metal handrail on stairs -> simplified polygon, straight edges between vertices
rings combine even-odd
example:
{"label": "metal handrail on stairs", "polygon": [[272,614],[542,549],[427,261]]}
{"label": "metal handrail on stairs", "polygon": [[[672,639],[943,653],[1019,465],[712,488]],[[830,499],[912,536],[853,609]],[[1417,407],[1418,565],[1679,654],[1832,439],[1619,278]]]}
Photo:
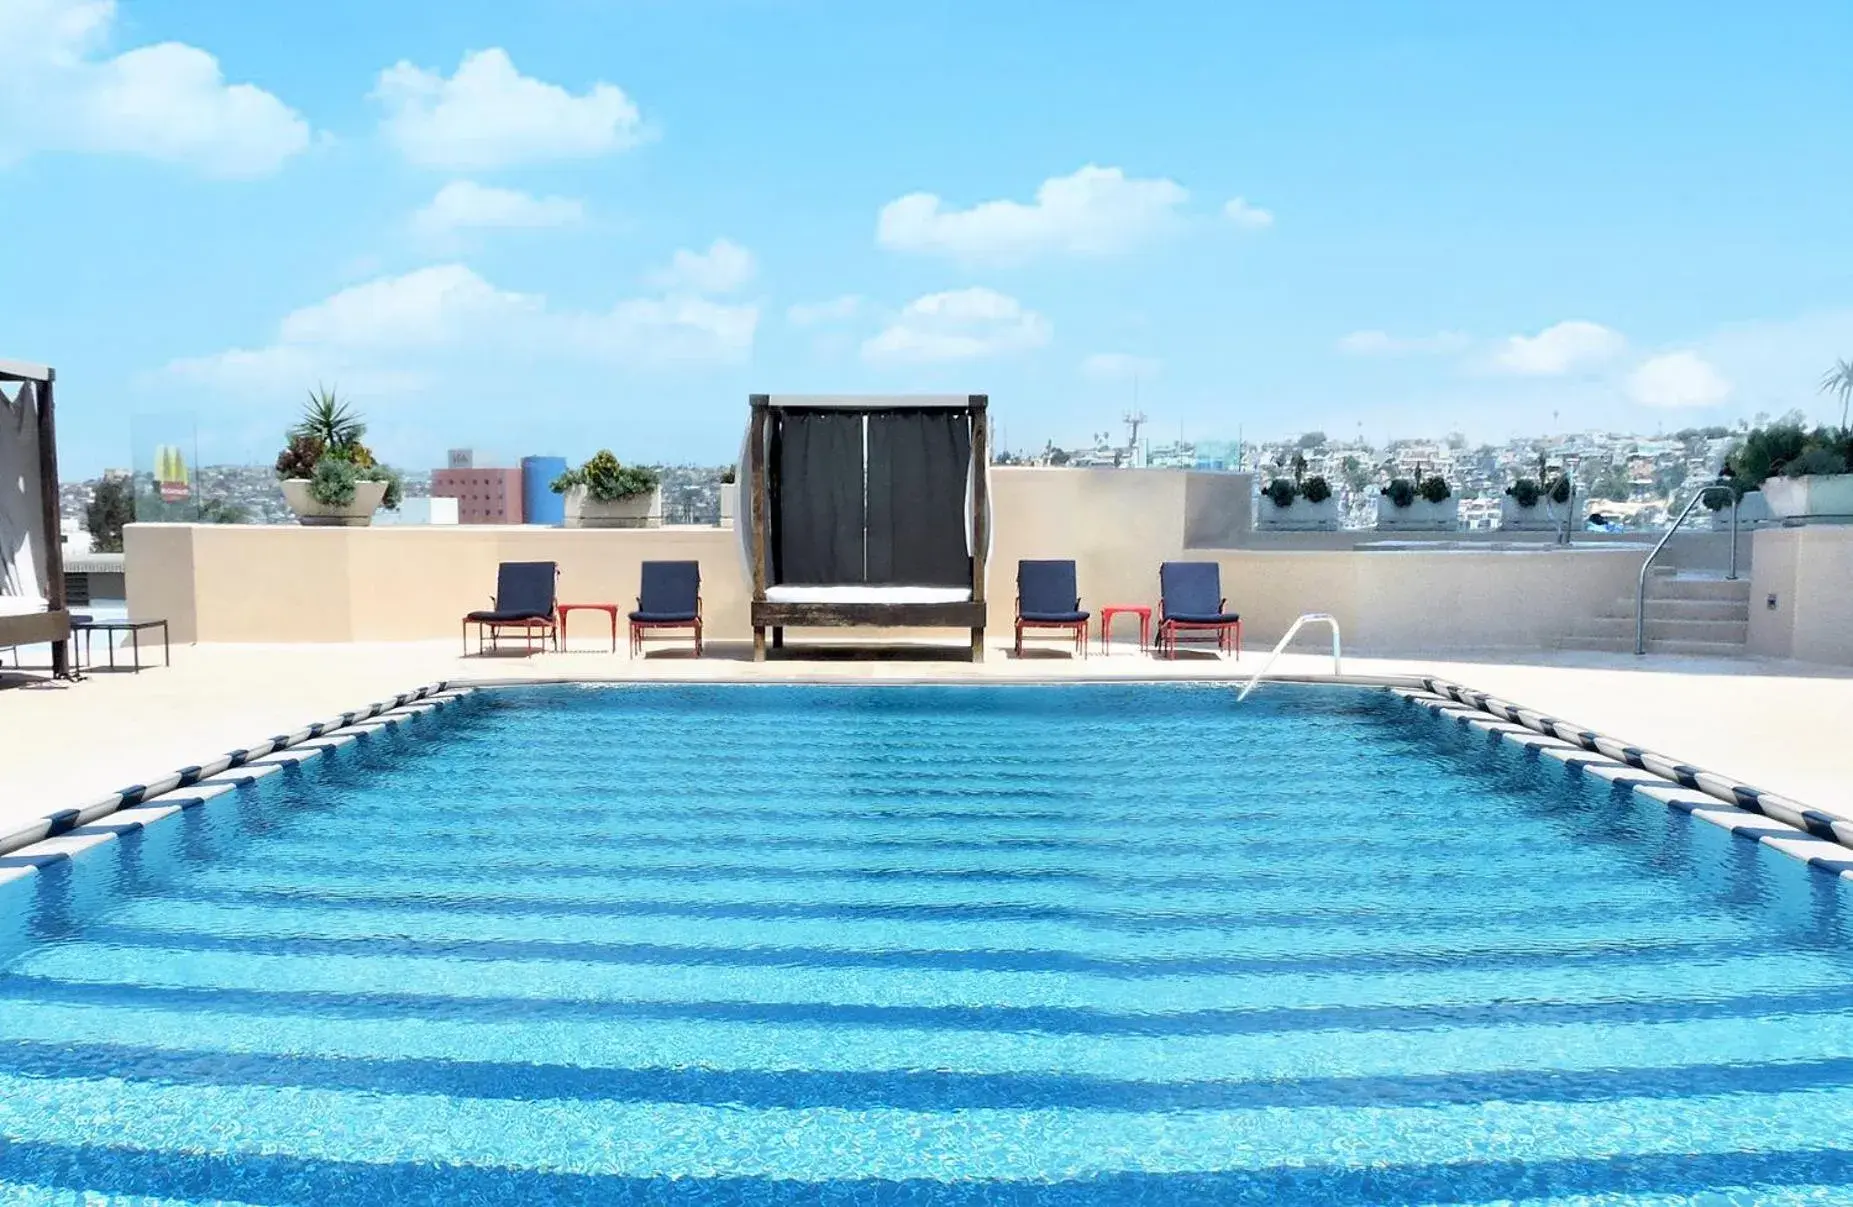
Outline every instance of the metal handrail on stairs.
{"label": "metal handrail on stairs", "polygon": [[1736,581],[1738,577],[1738,517],[1739,497],[1734,487],[1719,482],[1702,487],[1687,504],[1644,561],[1640,570],[1637,594],[1636,625],[1636,656],[1645,655],[1645,597],[1648,578],[1652,564],[1695,507],[1711,492],[1721,490],[1729,492],[1731,507],[1731,544],[1729,581]]}
{"label": "metal handrail on stairs", "polygon": [[1342,675],[1341,639],[1339,622],[1333,615],[1324,613],[1307,613],[1298,617],[1273,649],[1261,667],[1249,680],[1238,695],[1238,703],[1244,701],[1270,669],[1274,662],[1302,627],[1309,622],[1329,624],[1332,634],[1333,677]]}

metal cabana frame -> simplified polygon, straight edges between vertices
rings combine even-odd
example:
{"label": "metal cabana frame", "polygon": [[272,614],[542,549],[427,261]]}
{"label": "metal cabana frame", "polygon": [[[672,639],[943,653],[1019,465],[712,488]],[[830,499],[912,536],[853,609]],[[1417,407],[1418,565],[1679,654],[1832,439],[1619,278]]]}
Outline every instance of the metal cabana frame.
{"label": "metal cabana frame", "polygon": [[[969,632],[971,661],[982,661],[987,615],[985,584],[991,519],[987,470],[990,454],[987,394],[918,396],[809,396],[757,394],[750,396],[750,422],[743,473],[748,494],[744,507],[751,576],[751,617],[754,661],[765,661],[769,644],[780,649],[785,627],[965,628]],[[856,599],[792,601],[768,598],[772,575],[772,543],[779,501],[769,466],[772,426],[778,411],[827,411],[873,416],[888,413],[944,410],[970,415],[969,509],[966,518],[970,557],[969,598],[932,602]]]}
{"label": "metal cabana frame", "polygon": [[56,678],[70,678],[70,624],[63,565],[55,427],[54,368],[20,361],[0,359],[0,384],[27,384],[36,403],[39,483],[45,569],[47,608],[42,612],[0,616],[0,647],[48,643],[52,645],[52,671]]}

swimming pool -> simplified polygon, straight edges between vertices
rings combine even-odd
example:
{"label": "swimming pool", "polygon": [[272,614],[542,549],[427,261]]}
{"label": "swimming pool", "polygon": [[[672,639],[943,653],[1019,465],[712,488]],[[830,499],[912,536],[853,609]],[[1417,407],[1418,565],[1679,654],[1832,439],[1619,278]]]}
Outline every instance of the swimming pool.
{"label": "swimming pool", "polygon": [[0,890],[0,1202],[83,1201],[82,1191],[174,1202],[914,1204],[1680,1202],[1719,1188],[1756,1203],[1846,1201],[1853,1191],[1853,970],[1842,881],[1376,691],[1270,687],[1237,709],[1227,688],[1133,686],[924,688],[657,686],[489,690]]}

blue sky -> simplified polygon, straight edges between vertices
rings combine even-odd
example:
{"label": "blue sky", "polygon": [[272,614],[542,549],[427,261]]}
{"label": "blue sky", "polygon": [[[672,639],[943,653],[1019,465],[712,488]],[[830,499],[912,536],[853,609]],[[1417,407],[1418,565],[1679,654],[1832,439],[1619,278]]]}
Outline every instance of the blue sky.
{"label": "blue sky", "polygon": [[985,391],[1011,445],[1027,449],[1116,427],[1135,386],[1159,436],[1282,436],[1310,427],[1377,438],[1461,430],[1485,438],[1564,427],[1670,428],[1798,408],[1829,416],[1813,385],[1836,356],[1853,356],[1853,5],[1834,3],[1252,4],[946,3],[907,5],[740,0],[258,4],[218,0],[0,0],[0,268],[0,354],[59,368],[63,459],[74,474],[128,461],[133,415],[190,414],[206,461],[267,461],[306,390],[333,383],[363,407],[384,456],[420,468],[454,445],[581,457],[604,445],[631,461],[722,461],[736,449],[748,392]]}

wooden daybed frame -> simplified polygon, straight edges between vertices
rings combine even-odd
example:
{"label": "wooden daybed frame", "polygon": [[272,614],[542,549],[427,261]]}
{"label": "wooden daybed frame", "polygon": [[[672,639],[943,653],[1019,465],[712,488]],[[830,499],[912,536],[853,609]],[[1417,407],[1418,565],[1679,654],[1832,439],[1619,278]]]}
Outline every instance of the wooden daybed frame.
{"label": "wooden daybed frame", "polygon": [[70,678],[70,617],[67,607],[63,565],[54,412],[54,370],[46,366],[0,359],[0,384],[30,383],[36,399],[41,506],[44,541],[47,609],[39,612],[0,616],[0,647],[51,643],[55,678]]}
{"label": "wooden daybed frame", "polygon": [[[925,399],[902,396],[847,399],[789,398],[758,394],[750,396],[751,414],[745,471],[749,494],[744,520],[748,526],[752,584],[751,611],[754,661],[765,661],[770,629],[774,648],[782,647],[785,627],[957,628],[969,630],[971,661],[982,661],[987,612],[985,585],[990,518],[986,467],[989,461],[988,395]],[[770,546],[775,500],[771,496],[767,461],[768,439],[773,412],[783,409],[814,409],[820,406],[865,415],[930,408],[964,412],[970,414],[971,507],[970,522],[971,578],[969,599],[942,602],[784,601],[768,598]]]}

